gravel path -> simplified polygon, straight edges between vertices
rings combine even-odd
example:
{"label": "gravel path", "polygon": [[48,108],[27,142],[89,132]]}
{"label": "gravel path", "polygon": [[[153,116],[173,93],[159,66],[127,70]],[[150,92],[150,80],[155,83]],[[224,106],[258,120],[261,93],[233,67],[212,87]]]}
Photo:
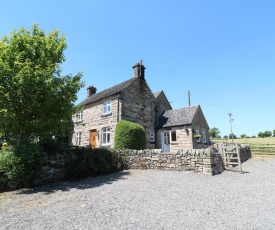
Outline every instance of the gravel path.
{"label": "gravel path", "polygon": [[67,182],[38,187],[32,190],[24,190],[0,194],[0,229],[128,229],[265,229],[275,229],[275,158],[255,158],[243,163],[244,174],[226,171],[219,175],[209,176],[192,172],[181,172],[145,170],[132,170],[95,178],[74,182]]}

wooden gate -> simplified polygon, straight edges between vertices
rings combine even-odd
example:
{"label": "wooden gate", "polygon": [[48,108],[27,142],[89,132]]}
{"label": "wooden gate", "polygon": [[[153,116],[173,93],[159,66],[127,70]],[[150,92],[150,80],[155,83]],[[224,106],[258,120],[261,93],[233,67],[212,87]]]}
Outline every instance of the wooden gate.
{"label": "wooden gate", "polygon": [[222,155],[223,160],[224,168],[228,170],[236,170],[236,166],[241,173],[242,171],[241,161],[240,154],[240,146],[231,144],[233,145],[221,145],[220,148]]}

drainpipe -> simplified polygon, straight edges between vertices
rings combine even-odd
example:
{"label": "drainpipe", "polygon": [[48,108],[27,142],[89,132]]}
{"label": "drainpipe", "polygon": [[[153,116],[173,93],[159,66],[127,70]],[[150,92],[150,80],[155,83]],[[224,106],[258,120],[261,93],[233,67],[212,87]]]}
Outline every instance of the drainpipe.
{"label": "drainpipe", "polygon": [[155,105],[155,149],[157,149],[157,144],[158,144],[157,139],[158,135],[157,137],[158,128],[157,125],[158,127],[158,118],[159,106],[157,105]]}
{"label": "drainpipe", "polygon": [[119,117],[120,107],[119,109],[120,101],[120,95],[117,95],[117,122],[119,122]]}

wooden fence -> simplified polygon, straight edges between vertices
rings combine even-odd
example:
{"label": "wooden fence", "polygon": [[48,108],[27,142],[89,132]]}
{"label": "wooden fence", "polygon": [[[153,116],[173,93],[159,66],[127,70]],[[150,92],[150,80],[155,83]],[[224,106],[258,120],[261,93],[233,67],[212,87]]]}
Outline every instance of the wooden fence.
{"label": "wooden fence", "polygon": [[275,144],[260,144],[252,143],[254,144],[249,144],[252,154],[263,155],[275,155]]}

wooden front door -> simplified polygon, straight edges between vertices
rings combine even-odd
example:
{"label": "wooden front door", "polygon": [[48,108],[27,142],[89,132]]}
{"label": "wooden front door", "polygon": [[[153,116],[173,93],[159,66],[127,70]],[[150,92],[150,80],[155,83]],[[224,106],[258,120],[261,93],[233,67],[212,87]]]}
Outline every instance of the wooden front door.
{"label": "wooden front door", "polygon": [[96,130],[91,130],[90,133],[90,146],[93,148],[97,147],[96,146]]}

